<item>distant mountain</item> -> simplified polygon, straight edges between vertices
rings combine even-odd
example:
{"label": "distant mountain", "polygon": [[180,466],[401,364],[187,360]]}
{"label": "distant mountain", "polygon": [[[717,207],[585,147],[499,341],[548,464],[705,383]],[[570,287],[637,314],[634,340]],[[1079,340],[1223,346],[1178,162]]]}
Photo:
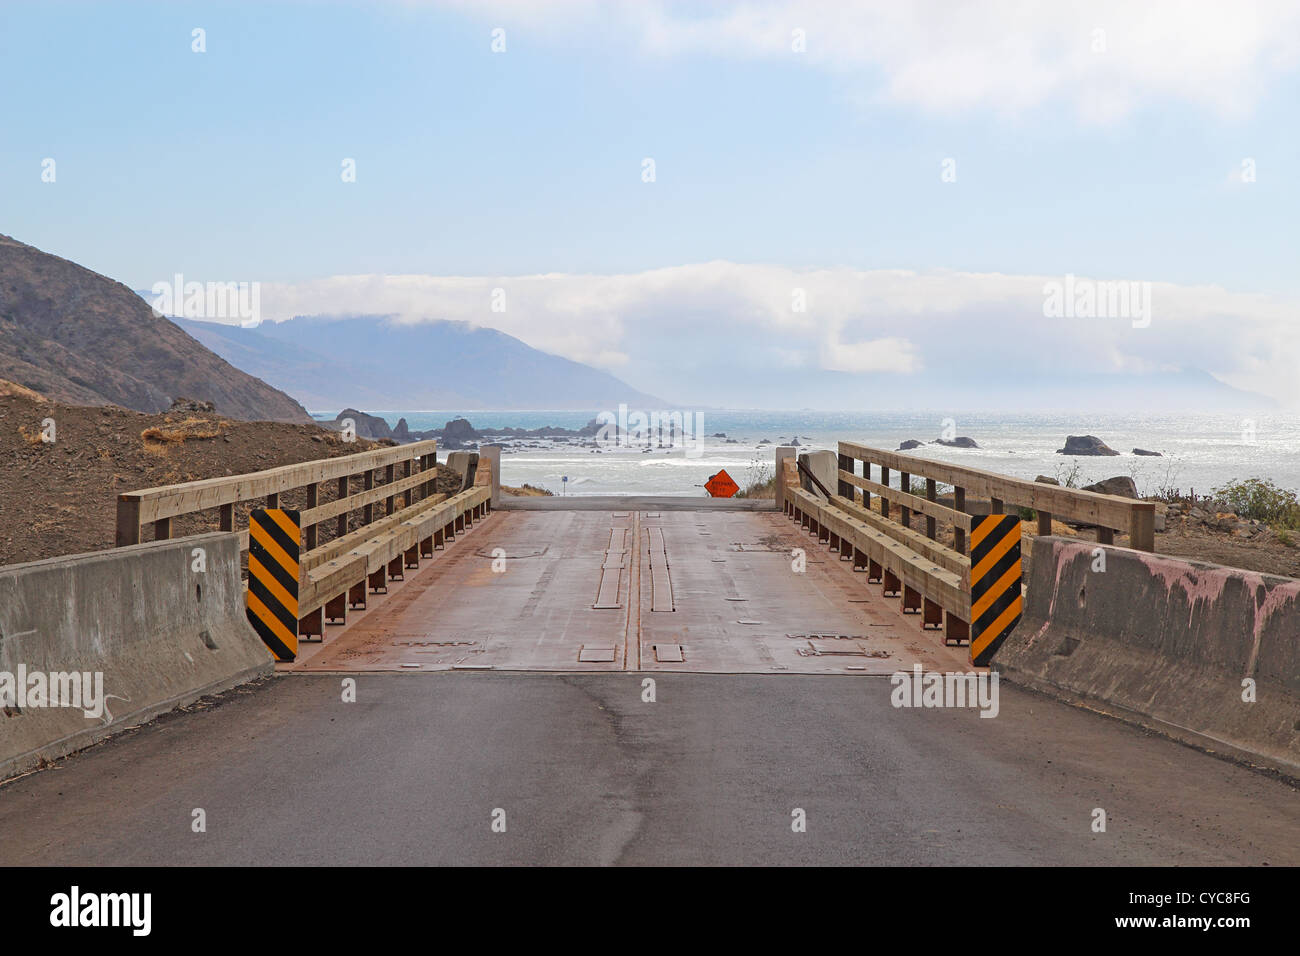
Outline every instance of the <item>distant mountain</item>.
{"label": "distant mountain", "polygon": [[195,338],[233,364],[293,394],[311,409],[331,410],[347,406],[368,410],[473,409],[616,409],[621,402],[635,408],[664,408],[664,403],[595,368],[535,349],[500,331],[448,320],[401,325],[381,316],[341,318],[305,317],[248,328],[182,319],[175,320]]}
{"label": "distant mountain", "polygon": [[5,236],[0,236],[0,378],[27,386],[58,402],[87,405],[114,404],[146,413],[165,412],[177,396],[212,401],[218,413],[239,419],[302,422],[311,421],[304,408],[285,394],[225,362],[164,317],[160,318],[133,290],[98,273]]}

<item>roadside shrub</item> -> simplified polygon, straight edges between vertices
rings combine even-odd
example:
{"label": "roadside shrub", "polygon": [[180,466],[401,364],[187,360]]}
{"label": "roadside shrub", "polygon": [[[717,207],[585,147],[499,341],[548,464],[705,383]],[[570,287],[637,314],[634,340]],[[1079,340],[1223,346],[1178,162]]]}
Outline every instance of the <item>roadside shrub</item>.
{"label": "roadside shrub", "polygon": [[1283,529],[1300,529],[1300,500],[1295,491],[1280,488],[1268,479],[1251,478],[1232,482],[1213,490],[1214,497],[1241,516],[1254,519]]}

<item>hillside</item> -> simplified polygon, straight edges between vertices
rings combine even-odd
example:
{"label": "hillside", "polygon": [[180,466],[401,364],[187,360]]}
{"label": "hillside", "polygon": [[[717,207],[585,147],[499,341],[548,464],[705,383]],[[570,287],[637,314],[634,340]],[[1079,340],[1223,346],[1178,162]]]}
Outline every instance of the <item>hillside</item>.
{"label": "hillside", "polygon": [[606,409],[625,401],[630,407],[661,408],[665,403],[598,369],[532,348],[516,338],[496,330],[450,321],[398,324],[377,316],[342,318],[302,317],[279,323],[265,322],[255,329],[181,319],[176,321],[200,342],[236,366],[292,394],[312,410],[332,410],[348,406],[364,409]]}
{"label": "hillside", "polygon": [[[262,421],[237,421],[212,414],[188,412],[152,416],[113,406],[92,407],[53,403],[25,389],[0,380],[0,459],[7,463],[0,475],[0,565],[114,547],[117,494],[172,483],[252,472],[288,464],[357,453],[380,446],[362,439],[346,444],[336,433],[315,425]],[[216,530],[216,511],[176,519],[176,536]],[[439,465],[438,488],[445,493],[458,488],[460,477]],[[41,422],[48,417],[56,423],[55,442],[41,442]],[[284,507],[305,507],[301,489],[283,497]],[[237,508],[237,526],[246,527],[248,505]],[[323,528],[322,542],[332,537],[330,528]]]}
{"label": "hillside", "polygon": [[304,409],[289,396],[238,369],[205,348],[174,323],[155,314],[148,303],[126,286],[74,263],[0,235],[0,377],[34,389],[54,400],[85,405],[115,404],[142,412],[163,412],[180,396],[213,402],[219,413],[239,419],[302,422],[311,420]]}

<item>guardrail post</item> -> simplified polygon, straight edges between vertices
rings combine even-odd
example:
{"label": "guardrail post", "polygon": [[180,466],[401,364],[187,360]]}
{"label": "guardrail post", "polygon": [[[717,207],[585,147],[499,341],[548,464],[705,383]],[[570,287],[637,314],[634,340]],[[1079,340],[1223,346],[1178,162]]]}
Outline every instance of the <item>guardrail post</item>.
{"label": "guardrail post", "polygon": [[166,540],[171,538],[171,518],[159,518],[154,523],[154,536],[155,540]]}
{"label": "guardrail post", "polygon": [[[900,472],[900,490],[906,493],[911,493],[911,475],[906,472]],[[901,521],[903,526],[910,528],[910,521],[911,511],[907,506],[900,505]]]}
{"label": "guardrail post", "polygon": [[[837,486],[837,492],[840,496],[855,500],[855,486],[842,477],[838,477]],[[848,456],[843,454],[838,454],[838,469],[850,473],[854,472],[854,466],[853,459]]]}
{"label": "guardrail post", "polygon": [[[491,444],[480,447],[480,462],[485,462],[490,469],[490,488],[489,509],[498,507],[500,499],[500,479],[502,446],[498,444]],[[779,453],[776,464],[778,477],[780,473],[780,460]]]}
{"label": "guardrail post", "polygon": [[991,499],[990,514],[1001,514],[1005,513],[1005,505],[1003,500],[995,497]]}
{"label": "guardrail post", "polygon": [[140,517],[141,503],[138,498],[130,498],[120,497],[117,506],[117,513],[115,542],[117,547],[136,544],[140,542]]}
{"label": "guardrail post", "polygon": [[[315,509],[319,503],[319,482],[306,485],[306,510]],[[318,528],[317,523],[313,522],[304,529],[305,537],[305,550],[311,550],[318,546]]]}
{"label": "guardrail post", "polygon": [[[391,464],[386,466],[384,482],[390,485],[394,482],[395,476],[395,466]],[[395,513],[395,496],[390,495],[385,500],[385,516]]]}
{"label": "guardrail post", "polygon": [[[375,469],[368,469],[363,476],[363,491],[371,491],[374,487]],[[368,503],[363,506],[363,511],[362,522],[364,526],[373,523],[373,503]]]}
{"label": "guardrail post", "polygon": [[[862,477],[871,480],[872,475],[871,471],[872,465],[868,459],[862,459]],[[862,491],[862,505],[869,511],[871,507],[871,493],[864,488]]]}
{"label": "guardrail post", "polygon": [[[337,478],[337,500],[342,500],[347,498],[349,494],[349,484],[350,476],[345,475]],[[345,511],[337,516],[336,529],[336,536],[341,537],[348,533],[348,512]]]}
{"label": "guardrail post", "polygon": [[[964,528],[954,526],[954,549],[959,553],[966,554],[966,532]],[[965,487],[954,487],[954,509],[961,512],[966,512],[966,502]]]}
{"label": "guardrail post", "polygon": [[234,505],[232,503],[220,506],[219,525],[221,531],[226,532],[230,532],[234,530]]}
{"label": "guardrail post", "polygon": [[1155,514],[1155,505],[1151,503],[1141,503],[1146,506],[1135,505],[1131,513],[1130,522],[1130,548],[1150,552],[1154,552]]}
{"label": "guardrail post", "polygon": [[[881,513],[883,517],[890,518],[890,500],[886,497],[881,495]],[[889,487],[890,481],[890,469],[882,464],[881,469],[881,475],[880,484]]]}
{"label": "guardrail post", "polygon": [[[926,478],[926,496],[929,501],[933,502],[937,500],[937,480],[930,478]],[[935,516],[926,516],[926,533],[928,538],[932,540],[936,539],[937,529],[937,522]]]}
{"label": "guardrail post", "polygon": [[1108,545],[1113,545],[1114,541],[1114,529],[1104,527],[1099,525],[1097,528],[1097,539],[1098,543]]}
{"label": "guardrail post", "polygon": [[1052,513],[1040,510],[1037,510],[1037,516],[1038,536],[1050,536],[1052,533]]}

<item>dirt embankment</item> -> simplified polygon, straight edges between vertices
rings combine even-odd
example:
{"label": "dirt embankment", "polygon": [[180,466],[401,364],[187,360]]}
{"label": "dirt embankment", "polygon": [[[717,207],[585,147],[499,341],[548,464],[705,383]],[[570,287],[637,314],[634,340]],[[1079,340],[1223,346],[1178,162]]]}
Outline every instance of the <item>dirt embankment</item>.
{"label": "dirt embankment", "polygon": [[[143,414],[116,406],[91,407],[49,402],[27,389],[0,382],[0,565],[114,547],[117,494],[186,481],[246,473],[316,459],[337,457],[380,447],[380,443],[363,440],[344,442],[339,434],[314,425],[239,421],[208,413]],[[176,520],[172,533],[178,536],[217,528],[215,512]],[[440,467],[437,487],[440,492],[454,492],[460,479],[452,471]],[[281,496],[282,507],[303,508],[304,494]],[[247,507],[237,514],[237,527],[245,524]],[[334,488],[323,489],[321,503],[331,499]],[[322,527],[322,542],[332,536]]]}

